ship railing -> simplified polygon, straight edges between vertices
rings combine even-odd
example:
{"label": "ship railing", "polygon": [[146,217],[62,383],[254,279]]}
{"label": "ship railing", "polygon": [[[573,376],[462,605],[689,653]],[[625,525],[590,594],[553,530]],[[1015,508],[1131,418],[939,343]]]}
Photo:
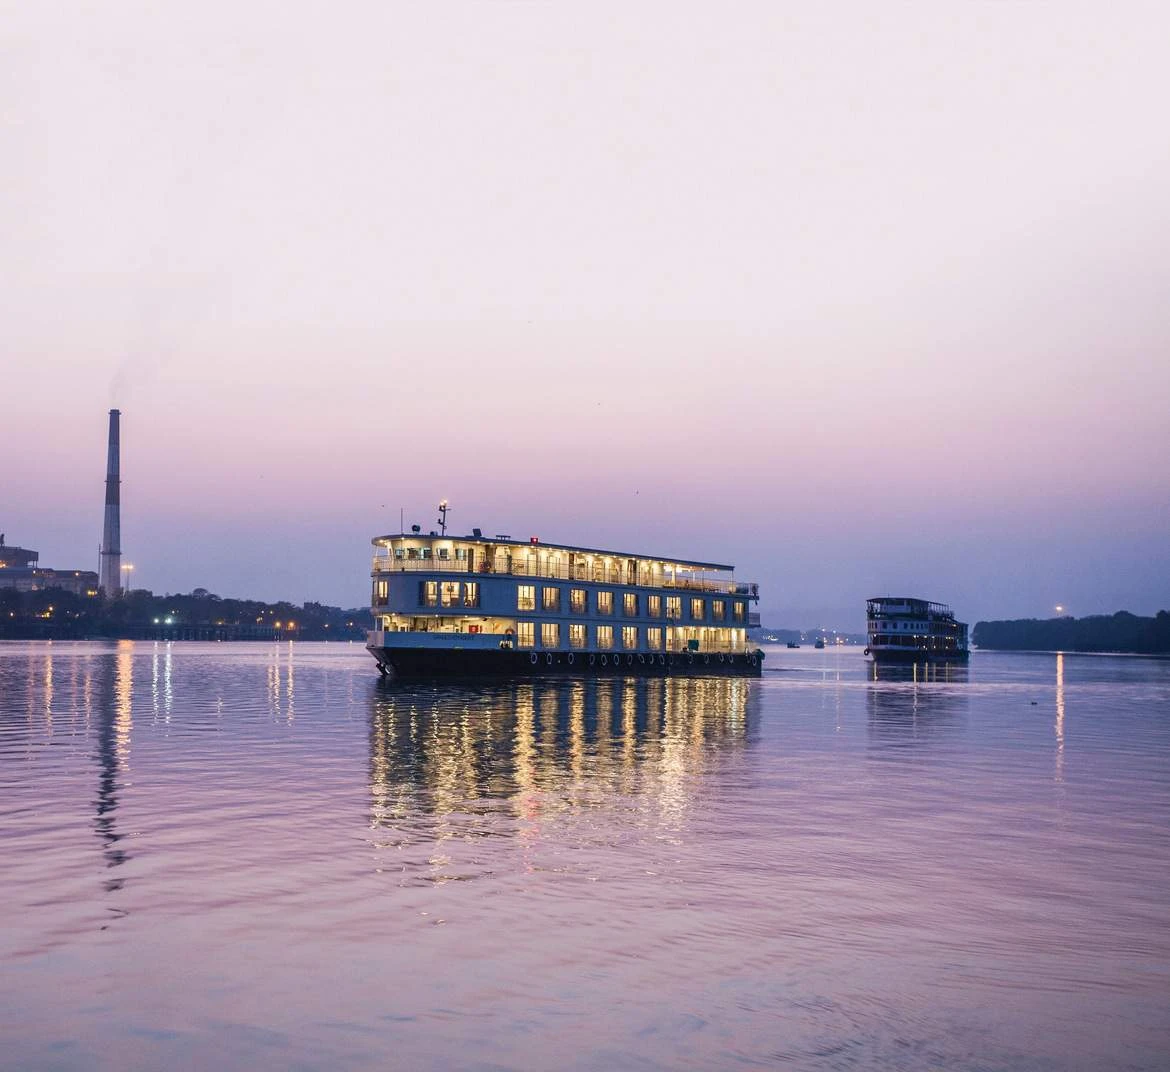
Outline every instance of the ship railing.
{"label": "ship railing", "polygon": [[579,564],[573,566],[544,564],[498,558],[494,560],[442,558],[410,559],[378,555],[373,558],[373,573],[418,572],[435,572],[477,575],[498,575],[655,588],[677,589],[746,596],[757,600],[757,585],[724,580],[657,575],[648,570],[632,571],[615,567]]}

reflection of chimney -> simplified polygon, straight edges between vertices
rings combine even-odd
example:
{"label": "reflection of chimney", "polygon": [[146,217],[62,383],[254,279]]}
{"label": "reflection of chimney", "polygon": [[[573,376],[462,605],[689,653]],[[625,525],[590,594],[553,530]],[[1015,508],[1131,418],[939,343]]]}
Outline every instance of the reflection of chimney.
{"label": "reflection of chimney", "polygon": [[108,596],[120,595],[121,589],[120,506],[120,451],[119,428],[120,410],[112,409],[109,414],[108,462],[107,470],[103,538],[100,554],[100,585]]}

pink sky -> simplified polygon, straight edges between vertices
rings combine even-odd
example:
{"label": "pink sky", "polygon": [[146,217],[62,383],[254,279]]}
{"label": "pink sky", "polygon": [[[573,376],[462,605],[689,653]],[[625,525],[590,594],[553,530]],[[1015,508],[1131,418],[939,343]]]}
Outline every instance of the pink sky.
{"label": "pink sky", "polygon": [[145,587],[353,603],[365,600],[368,539],[407,518],[428,525],[439,497],[451,499],[453,526],[733,561],[765,586],[765,621],[857,625],[865,596],[897,590],[950,601],[965,618],[1170,607],[1170,196],[1170,139],[1163,134],[1170,18],[1161,5],[576,5],[233,5],[211,2],[184,11],[143,3],[88,10],[13,9],[5,19],[0,267],[4,283],[0,529],[54,566],[97,568],[107,408],[123,408],[123,546]]}

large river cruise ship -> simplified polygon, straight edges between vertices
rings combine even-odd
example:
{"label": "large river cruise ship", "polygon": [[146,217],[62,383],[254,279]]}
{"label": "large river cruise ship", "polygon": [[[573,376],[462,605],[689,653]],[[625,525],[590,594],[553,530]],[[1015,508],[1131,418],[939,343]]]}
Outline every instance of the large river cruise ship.
{"label": "large river cruise ship", "polygon": [[925,662],[966,660],[969,654],[967,624],[956,620],[948,605],[915,598],[886,596],[870,598],[867,602],[868,646],[864,652],[878,662]]}
{"label": "large river cruise ship", "polygon": [[373,538],[372,607],[374,626],[366,643],[382,674],[398,678],[491,675],[760,675],[763,654],[748,643],[749,605],[758,600],[757,585],[737,582],[729,565],[544,542],[535,537],[523,542],[506,536],[485,537],[477,528],[470,537],[412,531]]}

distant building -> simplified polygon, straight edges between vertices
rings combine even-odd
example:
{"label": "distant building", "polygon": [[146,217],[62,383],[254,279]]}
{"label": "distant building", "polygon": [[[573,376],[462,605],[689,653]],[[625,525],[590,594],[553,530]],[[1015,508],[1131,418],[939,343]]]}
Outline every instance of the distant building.
{"label": "distant building", "polygon": [[0,588],[8,588],[25,592],[36,591],[49,588],[58,588],[80,595],[94,597],[98,594],[98,575],[96,571],[78,570],[58,570],[39,567],[39,551],[6,545],[4,534],[0,534]]}
{"label": "distant building", "polygon": [[39,552],[18,547],[7,546],[5,542],[5,534],[0,534],[0,569],[25,569],[35,566],[39,558]]}

